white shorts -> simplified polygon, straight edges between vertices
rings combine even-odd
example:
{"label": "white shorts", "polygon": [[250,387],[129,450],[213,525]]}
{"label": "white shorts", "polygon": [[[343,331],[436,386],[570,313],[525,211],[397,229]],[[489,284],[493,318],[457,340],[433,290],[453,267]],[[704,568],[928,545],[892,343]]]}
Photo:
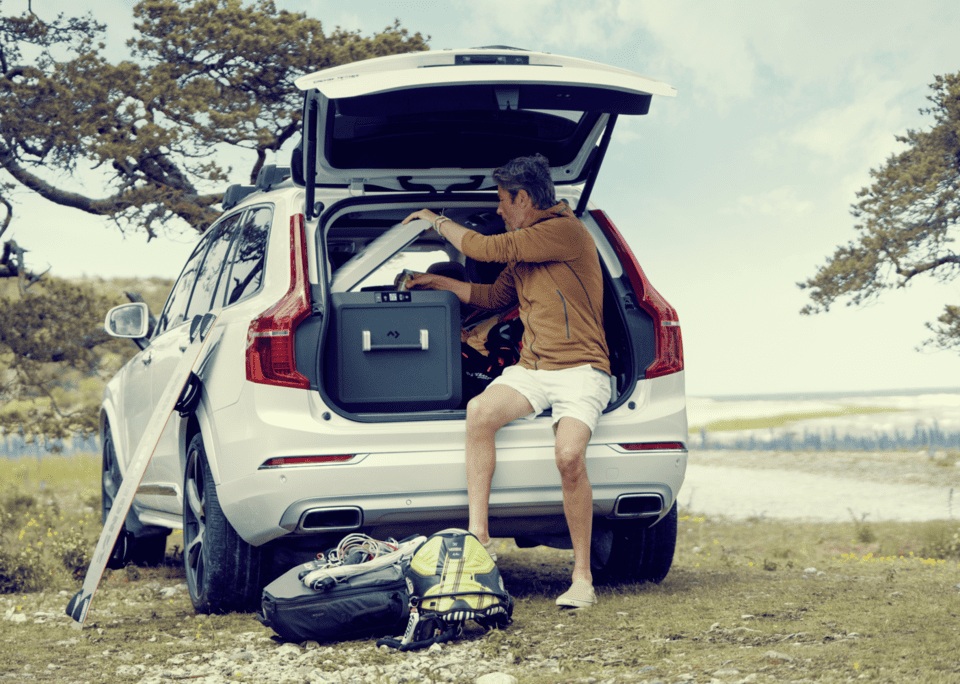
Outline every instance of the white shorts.
{"label": "white shorts", "polygon": [[516,364],[505,369],[503,373],[492,381],[489,385],[505,385],[517,391],[527,399],[535,411],[523,417],[530,421],[548,408],[552,408],[553,424],[565,417],[577,418],[593,432],[601,414],[612,399],[612,377],[588,364],[561,370],[530,370]]}

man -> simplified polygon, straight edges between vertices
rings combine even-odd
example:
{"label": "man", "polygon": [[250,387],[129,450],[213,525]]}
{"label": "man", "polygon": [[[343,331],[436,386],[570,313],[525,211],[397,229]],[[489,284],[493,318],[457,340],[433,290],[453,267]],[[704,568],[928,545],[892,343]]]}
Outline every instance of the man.
{"label": "man", "polygon": [[495,436],[499,428],[521,417],[532,419],[547,408],[552,408],[556,463],[561,476],[564,512],[573,544],[574,560],[571,588],[556,600],[561,607],[584,608],[596,603],[590,566],[590,546],[592,527],[592,491],[585,465],[585,451],[600,414],[609,402],[611,390],[609,357],[602,320],[602,276],[595,242],[566,203],[557,203],[547,159],[539,154],[512,160],[493,172],[500,200],[498,211],[509,231],[501,235],[483,236],[425,208],[403,220],[424,219],[466,256],[481,261],[507,264],[493,285],[471,284],[427,273],[409,282],[410,286],[453,291],[462,302],[484,309],[500,309],[517,302],[524,329],[520,363],[507,369],[467,405],[465,454],[469,508],[469,529],[489,549],[488,510],[491,485],[496,463]]}

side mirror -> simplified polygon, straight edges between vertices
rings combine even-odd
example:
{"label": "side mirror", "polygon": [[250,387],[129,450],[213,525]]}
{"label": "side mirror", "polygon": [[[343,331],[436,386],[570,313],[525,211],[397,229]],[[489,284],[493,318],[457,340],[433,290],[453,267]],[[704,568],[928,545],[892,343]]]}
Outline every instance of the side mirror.
{"label": "side mirror", "polygon": [[104,325],[106,332],[113,337],[139,339],[146,337],[149,325],[149,310],[147,304],[140,302],[136,302],[116,306],[107,313]]}

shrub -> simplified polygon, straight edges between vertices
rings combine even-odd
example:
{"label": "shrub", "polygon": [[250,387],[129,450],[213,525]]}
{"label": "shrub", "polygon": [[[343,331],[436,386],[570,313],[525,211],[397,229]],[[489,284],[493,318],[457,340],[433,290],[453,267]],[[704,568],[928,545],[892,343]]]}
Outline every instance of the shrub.
{"label": "shrub", "polygon": [[71,529],[60,531],[52,545],[54,554],[58,557],[64,567],[73,577],[82,578],[90,564],[92,552],[89,542],[79,530]]}
{"label": "shrub", "polygon": [[0,532],[7,532],[15,529],[21,525],[21,521],[33,514],[37,506],[37,499],[32,495],[10,487],[0,501]]}
{"label": "shrub", "polygon": [[44,588],[46,581],[46,577],[43,573],[43,566],[41,553],[38,547],[32,547],[28,546],[19,551],[12,551],[0,550],[0,593],[18,593],[38,590]]}
{"label": "shrub", "polygon": [[[49,490],[38,496],[11,482],[0,496],[0,594],[36,591],[49,588],[68,576],[73,579],[82,577],[91,560],[96,537],[99,533],[99,516],[93,512],[80,515],[73,513],[62,514],[58,496]],[[97,524],[89,524],[95,517]]]}
{"label": "shrub", "polygon": [[848,508],[853,519],[855,530],[854,537],[857,542],[864,544],[869,544],[874,542],[878,539],[873,529],[865,520],[867,515],[864,513],[858,521],[852,510]]}
{"label": "shrub", "polygon": [[921,534],[922,549],[921,554],[926,558],[944,559],[949,558],[960,558],[960,527],[955,527],[948,523],[940,521],[927,523],[922,529]]}

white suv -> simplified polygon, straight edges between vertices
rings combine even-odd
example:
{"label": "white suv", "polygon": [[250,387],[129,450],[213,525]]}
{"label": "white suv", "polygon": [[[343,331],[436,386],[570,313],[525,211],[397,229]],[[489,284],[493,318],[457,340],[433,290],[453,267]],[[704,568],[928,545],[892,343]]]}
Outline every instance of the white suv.
{"label": "white suv", "polygon": [[[183,528],[188,586],[197,611],[251,610],[272,578],[354,531],[384,539],[466,525],[467,501],[464,460],[464,403],[507,363],[513,362],[523,325],[508,313],[468,312],[450,292],[398,290],[394,279],[405,270],[453,273],[472,282],[493,282],[503,265],[473,262],[420,223],[397,225],[411,212],[426,206],[486,235],[504,231],[491,171],[513,157],[540,152],[549,159],[559,199],[568,201],[596,241],[605,280],[603,315],[615,382],[614,395],[592,436],[586,457],[594,508],[593,572],[598,581],[661,581],[671,566],[676,535],[677,496],[685,474],[687,429],[682,346],[677,313],[649,282],[614,223],[588,201],[618,115],[644,115],[653,95],[674,96],[672,87],[621,69],[547,54],[500,47],[415,53],[374,59],[313,73],[297,81],[305,96],[303,140],[289,168],[265,167],[255,187],[231,186],[224,197],[224,215],[201,237],[148,336],[135,340],[142,349],[107,385],[101,412],[104,514],[109,511],[129,458],[184,347],[191,317],[214,310],[224,333],[196,401],[170,421],[144,477],[112,562],[159,562],[170,529]],[[518,546],[570,547],[549,417],[509,424],[498,433],[498,462],[490,502],[490,535],[515,539]],[[108,321],[149,315],[144,304],[126,304],[126,316],[108,316]],[[465,344],[477,328],[487,333],[485,344]]]}

